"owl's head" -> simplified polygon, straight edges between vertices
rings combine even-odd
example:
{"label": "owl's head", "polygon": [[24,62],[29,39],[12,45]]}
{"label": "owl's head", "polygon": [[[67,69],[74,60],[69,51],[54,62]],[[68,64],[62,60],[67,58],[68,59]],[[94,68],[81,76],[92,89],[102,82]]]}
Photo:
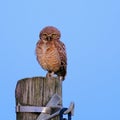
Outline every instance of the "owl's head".
{"label": "owl's head", "polygon": [[61,35],[60,31],[56,28],[52,26],[48,26],[44,28],[43,28],[40,33],[39,35],[40,39],[48,41],[55,40],[59,40],[61,36]]}

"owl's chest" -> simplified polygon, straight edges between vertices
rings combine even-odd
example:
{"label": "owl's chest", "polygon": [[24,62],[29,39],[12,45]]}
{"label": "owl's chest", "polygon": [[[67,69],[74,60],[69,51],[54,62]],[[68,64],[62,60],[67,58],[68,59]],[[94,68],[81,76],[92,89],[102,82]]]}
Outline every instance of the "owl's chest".
{"label": "owl's chest", "polygon": [[45,61],[48,63],[53,61],[54,62],[59,62],[59,55],[57,50],[55,46],[53,45],[48,45],[50,46],[46,45],[43,45],[41,51],[41,55],[43,56],[41,56],[44,62]]}
{"label": "owl's chest", "polygon": [[41,51],[42,58],[53,57],[57,56],[57,54],[58,54],[56,49],[54,45],[50,45],[44,44],[41,46],[40,52]]}
{"label": "owl's chest", "polygon": [[48,45],[44,44],[40,47],[38,55],[38,59],[42,67],[45,69],[53,71],[53,70],[57,71],[59,68],[60,64],[61,64],[59,55],[57,50],[55,46],[54,47],[54,43],[53,45]]}

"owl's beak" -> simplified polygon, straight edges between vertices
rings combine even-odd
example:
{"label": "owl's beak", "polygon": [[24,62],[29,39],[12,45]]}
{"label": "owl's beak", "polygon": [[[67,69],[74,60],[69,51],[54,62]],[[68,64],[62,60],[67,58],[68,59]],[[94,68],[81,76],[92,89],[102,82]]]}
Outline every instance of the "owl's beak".
{"label": "owl's beak", "polygon": [[46,40],[47,39],[49,41],[52,39],[51,36],[47,36]]}

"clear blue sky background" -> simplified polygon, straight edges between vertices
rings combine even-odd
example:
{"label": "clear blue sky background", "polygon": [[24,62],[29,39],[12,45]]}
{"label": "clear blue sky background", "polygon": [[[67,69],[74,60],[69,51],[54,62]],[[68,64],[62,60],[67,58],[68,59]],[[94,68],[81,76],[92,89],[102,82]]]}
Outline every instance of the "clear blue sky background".
{"label": "clear blue sky background", "polygon": [[61,40],[66,44],[68,59],[68,73],[66,79],[63,84],[63,102],[65,107],[69,106],[70,102],[74,101],[76,106],[75,109],[75,114],[72,120],[120,120],[120,1],[118,0],[4,0],[0,2],[0,68],[0,113],[1,111],[0,120],[15,120],[15,100],[14,93],[17,81],[23,78],[37,76],[44,76],[46,73],[38,64],[36,60],[35,51],[36,42],[38,41],[39,37],[38,37],[40,30],[44,27],[48,25],[52,25],[57,27],[61,31],[62,35]]}

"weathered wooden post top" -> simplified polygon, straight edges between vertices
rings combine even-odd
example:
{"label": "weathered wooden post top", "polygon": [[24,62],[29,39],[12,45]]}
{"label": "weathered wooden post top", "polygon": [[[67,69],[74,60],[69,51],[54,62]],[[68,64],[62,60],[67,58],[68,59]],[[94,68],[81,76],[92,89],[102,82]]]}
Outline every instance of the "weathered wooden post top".
{"label": "weathered wooden post top", "polygon": [[[67,62],[67,58],[66,54],[65,45],[60,40],[61,35],[60,31],[56,28],[52,26],[48,26],[44,28],[40,32],[39,36],[40,39],[39,39],[36,45],[36,55],[38,63],[42,66],[42,68],[48,71],[46,77],[40,77],[26,78],[18,81],[16,87],[15,91],[16,103],[16,120],[65,120],[62,115],[67,115],[68,119],[69,120],[71,120],[71,115],[73,115],[74,104],[72,103],[71,103],[69,108],[64,108],[62,105],[62,82],[65,78],[66,74]],[[57,74],[57,77],[54,77],[53,74]]]}
{"label": "weathered wooden post top", "polygon": [[69,108],[64,108],[63,110],[62,101],[62,82],[57,78],[53,78],[50,80],[47,79],[43,77],[35,77],[31,78],[26,78],[18,81],[15,92],[16,102],[16,120],[53,120],[61,120],[60,115],[60,111],[64,110],[67,112],[65,113],[65,112],[61,114],[61,117],[63,117],[63,114],[68,114],[70,115],[69,118],[73,114],[74,104],[71,104]]}

